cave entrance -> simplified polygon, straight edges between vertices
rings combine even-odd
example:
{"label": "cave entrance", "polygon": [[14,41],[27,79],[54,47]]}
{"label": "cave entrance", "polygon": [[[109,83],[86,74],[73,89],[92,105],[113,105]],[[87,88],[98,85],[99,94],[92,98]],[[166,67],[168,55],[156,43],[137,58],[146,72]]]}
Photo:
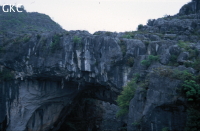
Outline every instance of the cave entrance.
{"label": "cave entrance", "polygon": [[[48,81],[42,81],[37,85],[41,85],[41,90],[37,91],[43,93],[42,95],[45,100],[40,103],[42,103],[36,110],[32,110],[33,112],[30,117],[26,125],[26,131],[33,130],[38,130],[59,131],[94,131],[111,130],[120,131],[125,124],[126,126],[125,122],[116,118],[116,114],[119,109],[115,101],[119,93],[116,88],[113,88],[108,85],[108,83],[101,85],[94,82],[82,82],[81,85],[79,81],[74,81],[70,80],[65,82],[55,81],[56,82]],[[39,104],[35,103],[37,105]]]}
{"label": "cave entrance", "polygon": [[101,126],[100,128],[101,122],[102,124],[104,110],[102,106],[102,101],[97,100],[92,98],[82,98],[84,99],[79,99],[78,101],[72,110],[69,115],[67,115],[62,125],[61,125],[59,130],[75,131],[79,130],[96,131],[100,130]]}
{"label": "cave entrance", "polygon": [[52,131],[84,131],[82,130],[89,131],[94,131],[111,130],[122,131],[126,126],[125,122],[116,118],[116,114],[118,110],[118,108],[115,101],[117,97],[118,94],[115,92],[110,90],[110,88],[99,86],[92,86],[87,84],[87,86],[86,90],[82,90],[73,101],[71,105],[68,106],[63,109],[58,120],[54,125],[55,128],[52,129]]}

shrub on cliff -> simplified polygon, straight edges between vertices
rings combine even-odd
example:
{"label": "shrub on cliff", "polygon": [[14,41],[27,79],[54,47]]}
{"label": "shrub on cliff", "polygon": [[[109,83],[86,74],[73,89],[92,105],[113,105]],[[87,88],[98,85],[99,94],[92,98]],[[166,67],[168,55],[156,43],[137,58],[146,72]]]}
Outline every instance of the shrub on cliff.
{"label": "shrub on cliff", "polygon": [[174,79],[178,79],[184,81],[181,85],[182,86],[181,91],[183,94],[183,95],[187,100],[188,101],[187,106],[187,119],[186,124],[185,131],[198,131],[200,128],[200,83],[200,75],[197,76],[185,70],[183,71],[176,70],[170,69],[164,68],[166,69],[157,69],[153,71],[157,72],[160,75]]}
{"label": "shrub on cliff", "polygon": [[199,131],[200,127],[200,111],[198,109],[190,108],[187,110],[187,119],[186,126],[184,130],[185,131]]}
{"label": "shrub on cliff", "polygon": [[191,80],[188,80],[184,81],[184,82],[182,86],[183,86],[183,89],[185,93],[186,97],[188,100],[189,101],[200,101],[200,85],[195,82],[196,81]]}
{"label": "shrub on cliff", "polygon": [[148,60],[143,60],[142,59],[141,64],[147,67],[149,67],[150,66],[152,62],[159,60],[159,56],[149,55],[147,59]]}
{"label": "shrub on cliff", "polygon": [[10,80],[14,78],[14,75],[10,70],[6,69],[2,69],[4,70],[0,71],[0,83],[2,81],[6,81]]}
{"label": "shrub on cliff", "polygon": [[125,34],[121,37],[129,39],[133,39],[135,35],[136,34],[132,31],[133,32],[125,32]]}
{"label": "shrub on cliff", "polygon": [[123,87],[123,91],[121,93],[118,97],[116,101],[118,105],[120,108],[120,109],[117,113],[117,117],[125,115],[127,112],[128,114],[129,105],[130,101],[134,96],[136,88],[137,88],[136,80],[135,78],[133,79],[129,82],[128,82],[126,86]]}
{"label": "shrub on cliff", "polygon": [[127,60],[126,64],[130,67],[132,67],[134,64],[134,57],[129,57]]}
{"label": "shrub on cliff", "polygon": [[60,38],[59,34],[55,34],[52,39],[52,41],[50,45],[51,51],[54,52],[56,52],[54,51],[60,48],[59,44],[60,42]]}
{"label": "shrub on cliff", "polygon": [[138,31],[142,29],[144,26],[143,24],[139,24],[137,28]]}
{"label": "shrub on cliff", "polygon": [[79,36],[74,36],[73,38],[73,42],[77,44],[81,43],[81,38],[77,37]]}

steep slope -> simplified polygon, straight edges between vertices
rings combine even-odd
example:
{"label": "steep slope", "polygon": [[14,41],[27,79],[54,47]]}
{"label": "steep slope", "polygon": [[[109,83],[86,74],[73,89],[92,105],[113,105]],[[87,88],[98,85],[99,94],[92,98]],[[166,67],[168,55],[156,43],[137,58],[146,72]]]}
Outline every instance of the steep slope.
{"label": "steep slope", "polygon": [[[195,130],[199,129],[200,89],[199,85],[200,81],[200,25],[199,13],[189,11],[183,12],[184,8],[190,8],[193,4],[198,7],[197,1],[183,6],[178,15],[151,20],[144,26],[140,25],[138,31],[121,33],[103,32],[96,32],[92,35],[86,31],[64,31],[53,24],[48,26],[49,31],[40,32],[36,31],[17,34],[5,29],[0,36],[0,123],[1,130],[89,130],[140,130],[144,131],[151,130],[164,130],[181,131],[185,129]],[[123,86],[137,76],[136,90],[128,103],[128,112],[123,116],[116,118],[116,113],[120,110],[116,102],[117,97],[123,89]],[[36,24],[39,28],[40,24]]]}

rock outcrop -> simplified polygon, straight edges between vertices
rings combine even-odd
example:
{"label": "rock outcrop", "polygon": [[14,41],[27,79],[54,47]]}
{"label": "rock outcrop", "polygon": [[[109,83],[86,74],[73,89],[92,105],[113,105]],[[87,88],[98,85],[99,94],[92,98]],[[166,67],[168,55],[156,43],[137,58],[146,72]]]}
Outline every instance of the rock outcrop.
{"label": "rock outcrop", "polygon": [[[43,32],[36,31],[24,32],[17,34],[15,32],[8,30],[0,34],[0,129],[2,130],[50,130],[54,131],[59,130],[130,130],[155,131],[164,129],[181,131],[185,128],[187,121],[187,108],[188,104],[184,95],[179,90],[184,79],[172,78],[173,71],[182,71],[186,70],[195,75],[199,75],[200,44],[199,39],[200,27],[199,25],[200,21],[194,13],[186,14],[183,6],[179,14],[155,20],[149,20],[147,25],[143,26],[139,31],[122,33],[102,32],[96,32],[92,35],[86,31],[64,31],[57,26],[52,28],[48,27],[48,32],[43,30]],[[123,89],[123,87],[134,77],[134,73],[139,75],[136,92],[129,105],[129,111],[127,115],[119,118],[116,117],[116,113],[119,109],[116,102],[117,97]],[[151,62],[149,56],[159,56],[159,60]],[[188,3],[188,8],[194,3]],[[148,64],[141,64],[149,60]],[[59,28],[57,32],[55,28]]]}

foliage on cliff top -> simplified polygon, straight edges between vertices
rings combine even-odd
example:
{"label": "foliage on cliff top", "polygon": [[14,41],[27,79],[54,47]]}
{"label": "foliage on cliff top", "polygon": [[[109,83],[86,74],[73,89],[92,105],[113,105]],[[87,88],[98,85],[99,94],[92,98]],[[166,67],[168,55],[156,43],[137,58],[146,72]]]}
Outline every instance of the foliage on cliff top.
{"label": "foliage on cliff top", "polygon": [[[0,10],[0,23],[1,27],[0,29],[0,33],[7,32],[15,32],[20,33],[34,32],[43,31],[41,32],[48,31],[59,31],[63,30],[61,27],[48,16],[44,14],[42,14],[35,12],[29,13],[23,8],[18,9],[21,11],[21,10],[24,12],[2,12],[4,11]],[[0,6],[1,10],[2,8],[2,6]]]}

